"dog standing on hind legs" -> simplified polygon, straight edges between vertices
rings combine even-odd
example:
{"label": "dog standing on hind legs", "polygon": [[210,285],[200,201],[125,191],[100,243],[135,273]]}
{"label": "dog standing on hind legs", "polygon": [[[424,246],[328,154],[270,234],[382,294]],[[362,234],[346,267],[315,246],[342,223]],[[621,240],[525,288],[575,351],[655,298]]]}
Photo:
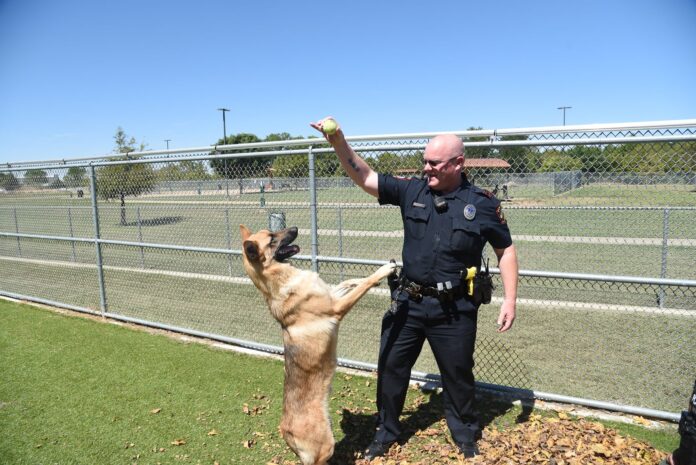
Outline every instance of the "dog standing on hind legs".
{"label": "dog standing on hind legs", "polygon": [[285,360],[285,376],[283,409],[280,430],[282,436],[304,465],[324,465],[333,454],[335,442],[331,428],[328,410],[328,399],[332,380],[336,367],[336,349],[339,323],[348,312],[367,291],[395,271],[396,265],[392,263],[386,264],[366,278],[346,280],[332,290],[315,272],[297,269],[284,261],[299,252],[299,247],[291,243],[297,238],[297,228],[290,228],[275,232],[264,230],[253,233],[244,225],[239,225],[243,244],[243,264],[246,272],[264,297],[272,315],[282,326]]}

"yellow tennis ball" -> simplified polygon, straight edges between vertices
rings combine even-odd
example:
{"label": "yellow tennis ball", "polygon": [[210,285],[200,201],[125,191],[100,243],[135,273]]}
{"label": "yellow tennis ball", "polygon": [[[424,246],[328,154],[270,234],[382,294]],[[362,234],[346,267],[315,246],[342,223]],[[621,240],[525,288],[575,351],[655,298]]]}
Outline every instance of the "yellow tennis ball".
{"label": "yellow tennis ball", "polygon": [[335,120],[331,118],[328,118],[323,121],[322,126],[322,130],[325,134],[330,135],[331,135],[335,134],[338,128],[338,124]]}

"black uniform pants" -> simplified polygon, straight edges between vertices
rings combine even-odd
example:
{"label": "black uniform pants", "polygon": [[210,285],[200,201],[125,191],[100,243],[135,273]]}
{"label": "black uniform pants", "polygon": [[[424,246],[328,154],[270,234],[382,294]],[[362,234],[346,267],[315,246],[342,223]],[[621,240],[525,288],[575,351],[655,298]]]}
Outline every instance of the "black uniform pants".
{"label": "black uniform pants", "polygon": [[378,410],[378,429],[374,439],[384,443],[397,440],[401,432],[399,417],[402,412],[409,383],[411,370],[421,351],[424,341],[428,339],[442,378],[445,417],[453,439],[458,443],[476,440],[479,428],[474,409],[474,377],[472,372],[474,365],[473,356],[476,336],[477,310],[448,314],[427,310],[427,304],[432,309],[432,299],[425,298],[423,302],[418,303],[410,301],[395,313],[386,312],[382,323],[380,352],[378,366],[377,404]]}

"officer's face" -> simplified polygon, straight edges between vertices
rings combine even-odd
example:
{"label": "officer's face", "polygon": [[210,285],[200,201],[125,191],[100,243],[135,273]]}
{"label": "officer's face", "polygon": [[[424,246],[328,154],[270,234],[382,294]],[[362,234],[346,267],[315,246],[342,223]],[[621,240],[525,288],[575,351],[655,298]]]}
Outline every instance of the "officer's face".
{"label": "officer's face", "polygon": [[440,159],[427,153],[427,150],[423,160],[424,164],[423,172],[428,176],[428,185],[431,189],[447,193],[457,188],[461,181],[461,166],[463,162],[463,156],[460,155],[449,158],[444,158]]}
{"label": "officer's face", "polygon": [[428,184],[431,189],[439,191],[443,193],[448,193],[456,189],[461,184],[461,171],[464,161],[462,140],[458,137],[452,134],[445,134],[437,136],[430,141],[426,146],[423,159],[424,165],[423,171],[428,176]]}

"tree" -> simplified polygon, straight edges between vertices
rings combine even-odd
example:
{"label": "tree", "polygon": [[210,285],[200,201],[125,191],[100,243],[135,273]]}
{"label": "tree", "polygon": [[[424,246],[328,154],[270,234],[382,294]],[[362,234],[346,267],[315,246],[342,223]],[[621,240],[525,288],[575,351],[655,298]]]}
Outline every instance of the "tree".
{"label": "tree", "polygon": [[46,171],[39,169],[30,169],[25,172],[24,176],[24,180],[25,184],[30,185],[39,186],[47,183],[48,179]]}
{"label": "tree", "polygon": [[[136,164],[126,164],[110,165],[100,168],[98,172],[97,194],[106,201],[115,198],[120,198],[121,214],[120,224],[126,225],[125,197],[129,195],[136,196],[149,192],[153,189],[156,181],[156,176],[151,165],[147,163],[138,163]],[[138,158],[126,155],[134,151],[136,142],[134,138],[129,138],[120,126],[114,138],[116,143],[115,152],[126,154],[123,159],[133,160]],[[143,150],[146,145],[141,142],[139,150]]]}
{"label": "tree", "polygon": [[541,166],[538,172],[552,172],[569,171],[580,170],[582,167],[582,162],[579,160],[563,152],[559,152],[555,150],[549,150],[544,153]]}
{"label": "tree", "polygon": [[[309,169],[308,156],[305,154],[295,154],[297,155],[277,156],[272,161],[272,165],[273,175],[279,177],[309,177]],[[278,141],[302,139],[303,137],[292,136],[288,133],[284,132],[282,133],[273,133],[268,135],[264,140],[269,142],[274,141]],[[309,146],[293,146],[292,149],[305,149]]]}
{"label": "tree", "polygon": [[184,160],[176,163],[170,163],[156,171],[157,177],[158,179],[163,181],[180,180],[186,181],[205,180],[211,178],[205,166],[204,161]]}
{"label": "tree", "polygon": [[[511,166],[510,171],[514,173],[534,172],[537,168],[538,148],[530,146],[508,146],[498,148],[497,156],[507,161]],[[513,135],[509,136],[502,136],[500,141],[507,141],[528,140],[528,135]]]}
{"label": "tree", "polygon": [[86,177],[86,169],[83,167],[70,167],[67,172],[63,179],[63,181],[66,187],[71,187],[73,188],[85,186],[88,184],[88,180]]}
{"label": "tree", "polygon": [[0,188],[8,191],[17,190],[20,186],[19,182],[12,172],[8,173],[0,173]]}
{"label": "tree", "polygon": [[572,157],[580,162],[581,168],[584,172],[604,172],[609,171],[610,164],[606,157],[602,148],[598,146],[584,146],[578,145],[569,150],[564,151],[567,155]]}
{"label": "tree", "polygon": [[[483,146],[479,147],[465,147],[465,156],[468,158],[488,158],[491,156],[492,148],[489,146]],[[489,141],[489,137],[485,136],[475,136],[473,137],[464,137],[463,140],[465,143],[470,142],[478,142]],[[481,130],[483,127],[470,127],[466,129],[470,131]]]}
{"label": "tree", "polygon": [[[218,176],[229,179],[251,177],[262,177],[267,175],[273,157],[242,157],[240,158],[217,158],[210,161],[211,166]],[[216,144],[217,145],[256,143],[261,141],[256,135],[249,133],[241,133],[233,135],[227,136],[227,140],[219,139]],[[225,150],[224,153],[229,154],[257,152],[263,149],[253,148],[252,149],[230,150]]]}

